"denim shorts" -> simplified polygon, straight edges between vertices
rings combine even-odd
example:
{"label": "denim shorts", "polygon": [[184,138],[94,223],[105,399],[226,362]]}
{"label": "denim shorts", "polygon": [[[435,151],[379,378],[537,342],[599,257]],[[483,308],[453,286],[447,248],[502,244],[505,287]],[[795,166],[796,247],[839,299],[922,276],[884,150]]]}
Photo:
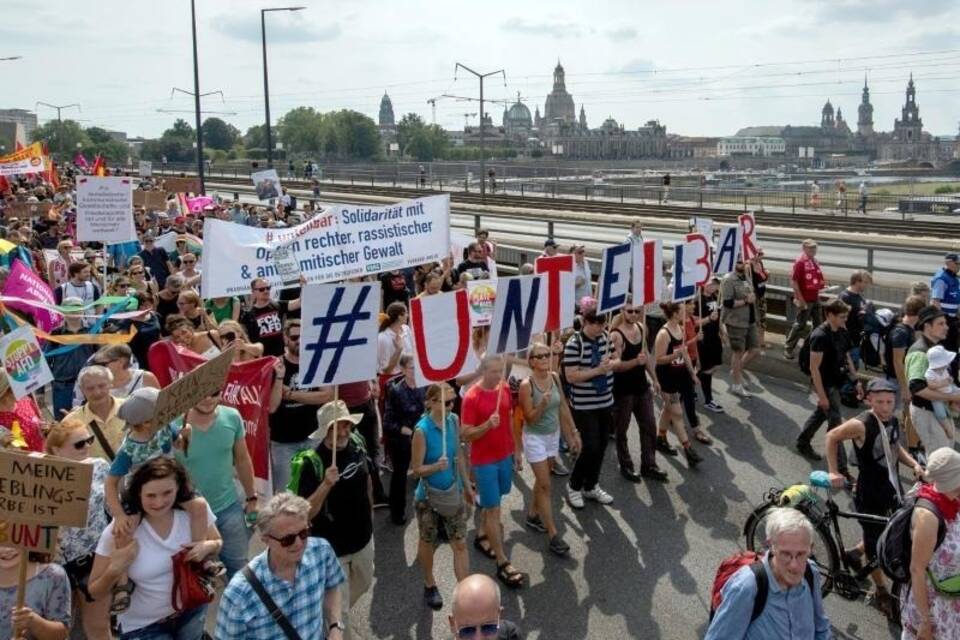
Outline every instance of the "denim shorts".
{"label": "denim shorts", "polygon": [[473,469],[478,491],[480,508],[488,509],[500,506],[502,497],[510,493],[512,486],[513,464],[513,456],[511,455],[499,461],[475,466]]}

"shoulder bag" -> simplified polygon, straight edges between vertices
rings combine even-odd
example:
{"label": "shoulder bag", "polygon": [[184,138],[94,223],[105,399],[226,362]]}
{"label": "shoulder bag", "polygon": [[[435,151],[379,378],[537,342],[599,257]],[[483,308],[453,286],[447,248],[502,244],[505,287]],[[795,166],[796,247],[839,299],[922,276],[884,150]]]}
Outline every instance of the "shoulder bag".
{"label": "shoulder bag", "polygon": [[277,624],[281,629],[289,640],[302,640],[300,635],[292,625],[289,620],[278,606],[248,565],[241,570],[244,576],[267,609],[270,616]]}

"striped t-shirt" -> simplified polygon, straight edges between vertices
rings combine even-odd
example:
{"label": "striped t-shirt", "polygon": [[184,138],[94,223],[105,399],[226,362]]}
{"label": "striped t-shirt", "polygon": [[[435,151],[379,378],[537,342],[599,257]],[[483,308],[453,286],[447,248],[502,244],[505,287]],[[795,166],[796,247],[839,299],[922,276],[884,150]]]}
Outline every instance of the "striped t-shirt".
{"label": "striped t-shirt", "polygon": [[[579,367],[585,369],[597,367],[606,355],[611,354],[611,346],[606,332],[594,340],[589,339],[580,331],[570,337],[565,345],[563,357],[563,367]],[[606,408],[613,405],[613,373],[609,372],[606,376],[599,376],[578,383],[568,382],[569,396],[574,410],[582,411]],[[594,355],[595,348],[599,354]]]}

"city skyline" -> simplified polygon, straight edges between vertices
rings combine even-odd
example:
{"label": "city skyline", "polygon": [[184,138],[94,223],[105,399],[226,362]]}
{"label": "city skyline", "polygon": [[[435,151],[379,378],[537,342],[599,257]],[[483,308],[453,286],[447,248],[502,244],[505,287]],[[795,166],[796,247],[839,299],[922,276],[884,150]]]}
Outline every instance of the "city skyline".
{"label": "city skyline", "polygon": [[[486,98],[514,101],[518,90],[531,111],[543,107],[558,57],[563,63],[577,111],[584,106],[591,129],[611,116],[631,130],[657,119],[674,134],[728,136],[743,127],[762,125],[816,125],[819,109],[827,99],[854,121],[865,72],[869,78],[876,130],[890,130],[902,104],[903,87],[912,71],[927,131],[935,135],[955,135],[960,114],[952,81],[960,61],[960,49],[950,49],[960,31],[944,26],[960,15],[960,8],[941,0],[921,0],[907,11],[895,2],[798,0],[773,7],[751,2],[740,16],[708,3],[686,3],[684,9],[613,1],[600,10],[562,1],[548,14],[502,2],[487,3],[481,16],[472,16],[470,5],[450,2],[439,16],[427,2],[411,2],[401,8],[364,3],[305,4],[306,12],[270,14],[267,29],[270,59],[271,113],[275,119],[296,106],[312,106],[318,110],[353,109],[376,119],[383,91],[390,93],[397,119],[412,111],[432,122],[431,98],[446,94],[476,96],[479,91],[474,77],[452,71],[457,60],[481,71],[506,69],[506,85],[497,77],[486,81]],[[37,101],[82,104],[83,111],[69,114],[84,125],[125,131],[131,136],[156,137],[179,116],[192,122],[192,114],[162,113],[156,109],[192,111],[191,98],[169,96],[173,86],[192,88],[189,3],[155,6],[148,22],[138,21],[125,4],[110,0],[82,7],[53,0],[41,6],[15,0],[7,3],[7,25],[0,27],[1,55],[21,55],[24,59],[0,63],[5,89],[4,108],[34,109]],[[263,122],[263,107],[259,9],[275,5],[243,1],[197,3],[201,91],[224,91],[224,99],[208,98],[203,108],[242,129]],[[436,122],[447,129],[462,129],[465,113],[477,112],[476,104],[439,98]],[[499,123],[504,105],[492,101],[486,111]],[[37,112],[42,122],[57,116],[42,105]],[[860,29],[871,37],[853,38],[851,29]],[[467,16],[471,29],[456,29]],[[60,42],[59,53],[48,43]]]}

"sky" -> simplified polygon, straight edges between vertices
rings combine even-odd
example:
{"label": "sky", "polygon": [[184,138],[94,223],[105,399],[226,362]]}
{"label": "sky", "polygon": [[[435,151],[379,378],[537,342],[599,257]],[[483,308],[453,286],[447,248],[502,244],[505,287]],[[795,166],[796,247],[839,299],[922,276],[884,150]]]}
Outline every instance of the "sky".
{"label": "sky", "polygon": [[[381,95],[388,91],[397,116],[416,111],[429,123],[434,119],[428,99],[436,98],[436,122],[449,130],[477,123],[478,102],[438,96],[477,97],[478,79],[454,66],[458,61],[482,73],[503,69],[506,75],[487,78],[484,98],[515,101],[518,91],[532,113],[551,89],[553,69],[559,59],[565,67],[567,88],[593,128],[610,116],[630,129],[656,118],[673,134],[727,136],[748,125],[819,125],[820,109],[828,98],[854,128],[865,73],[869,77],[876,130],[891,130],[902,105],[908,75],[913,72],[924,129],[934,134],[956,135],[960,113],[960,3],[955,0],[794,0],[729,2],[620,0],[592,2],[475,1],[299,0],[305,11],[267,13],[271,113],[274,120],[291,108],[308,105],[322,111],[349,108],[377,117]],[[36,109],[42,122],[55,117],[57,112],[36,102],[82,105],[62,111],[65,117],[136,136],[157,137],[179,116],[193,123],[193,97],[171,93],[173,88],[194,90],[189,0],[43,0],[3,0],[4,19],[0,26],[0,57],[23,55],[21,60],[0,61],[0,108]],[[264,120],[260,8],[287,6],[270,0],[196,0],[201,93],[223,91],[202,99],[205,116],[217,115],[243,130]],[[491,102],[486,108],[500,124],[504,104]]]}

